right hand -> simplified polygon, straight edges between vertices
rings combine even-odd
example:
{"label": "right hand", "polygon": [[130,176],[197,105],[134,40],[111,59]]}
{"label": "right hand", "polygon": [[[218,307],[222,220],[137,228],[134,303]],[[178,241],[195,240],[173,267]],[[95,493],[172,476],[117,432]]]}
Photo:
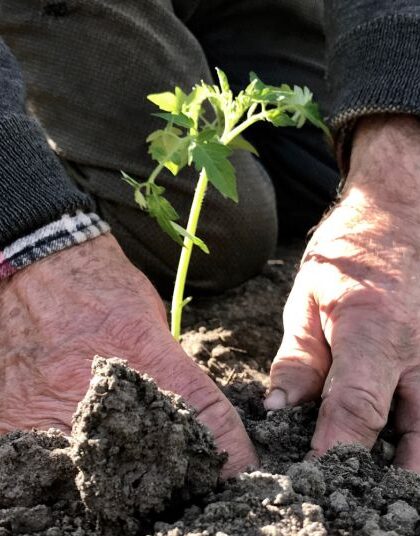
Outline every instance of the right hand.
{"label": "right hand", "polygon": [[420,472],[420,297],[419,274],[420,244],[420,123],[413,118],[402,116],[379,116],[359,123],[352,152],[351,167],[342,199],[318,228],[308,246],[284,313],[285,332],[282,344],[271,370],[271,393],[265,403],[268,410],[323,398],[312,444],[312,455],[319,456],[338,443],[359,443],[370,449],[387,421],[392,401],[395,394],[395,428],[400,437],[394,462],[403,467]]}
{"label": "right hand", "polygon": [[0,432],[22,429],[58,427],[68,433],[73,412],[87,390],[91,373],[91,360],[95,354],[107,357],[115,356],[128,360],[130,366],[140,372],[151,375],[160,387],[180,395],[197,410],[199,420],[211,429],[219,450],[228,451],[229,457],[223,471],[223,477],[233,476],[250,465],[258,465],[257,457],[240,419],[233,407],[217,387],[185,353],[169,332],[164,307],[157,293],[147,278],[130,263],[112,236],[106,235],[57,253],[33,264],[0,283],[0,346],[2,355],[0,362]]}

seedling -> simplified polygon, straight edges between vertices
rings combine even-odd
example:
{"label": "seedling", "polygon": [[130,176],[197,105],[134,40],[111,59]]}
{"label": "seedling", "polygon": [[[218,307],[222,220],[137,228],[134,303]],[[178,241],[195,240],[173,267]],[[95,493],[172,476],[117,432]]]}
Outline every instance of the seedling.
{"label": "seedling", "polygon": [[[180,340],[182,311],[191,298],[183,298],[191,255],[194,245],[208,255],[210,249],[196,234],[203,201],[209,181],[224,197],[238,203],[238,197],[235,170],[229,159],[234,150],[246,150],[258,156],[257,151],[242,135],[246,129],[260,121],[266,121],[277,127],[301,127],[308,121],[328,133],[328,129],[322,121],[317,106],[312,100],[313,96],[309,89],[284,85],[278,87],[267,85],[251,72],[249,85],[235,97],[224,72],[217,68],[218,86],[201,82],[188,94],[178,87],[172,92],[148,95],[148,99],[162,111],[155,114],[166,122],[166,126],[152,133],[147,139],[150,155],[158,164],[145,182],[139,182],[123,172],[123,177],[134,189],[135,200],[141,209],[149,213],[166,233],[182,246],[173,293],[171,312],[171,330],[175,339]],[[165,167],[175,176],[186,166],[194,166],[199,176],[192,203],[186,229],[178,224],[179,216],[176,210],[164,196],[165,189],[155,181]]]}

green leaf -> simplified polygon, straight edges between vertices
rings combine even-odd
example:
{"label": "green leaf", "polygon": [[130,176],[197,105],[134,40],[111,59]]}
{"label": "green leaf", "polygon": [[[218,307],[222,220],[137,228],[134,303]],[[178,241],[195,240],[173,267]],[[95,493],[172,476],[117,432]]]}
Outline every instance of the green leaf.
{"label": "green leaf", "polygon": [[177,103],[178,101],[176,95],[170,92],[163,92],[165,93],[147,95],[147,99],[156,105],[162,110],[168,112],[173,112],[177,111]]}
{"label": "green leaf", "polygon": [[148,99],[156,105],[163,111],[178,114],[182,111],[182,107],[184,103],[188,96],[178,87],[175,88],[175,93],[167,92],[156,94],[148,95]]}
{"label": "green leaf", "polygon": [[220,68],[216,67],[216,72],[218,77],[220,88],[221,88],[223,92],[227,93],[231,91],[227,76],[226,75]]}
{"label": "green leaf", "polygon": [[121,171],[122,177],[125,182],[126,182],[131,186],[135,188],[138,188],[140,185],[140,183],[122,170]]}
{"label": "green leaf", "polygon": [[259,157],[259,154],[256,148],[242,136],[238,135],[229,143],[228,147],[232,149],[238,149],[250,152],[255,155]]}
{"label": "green leaf", "polygon": [[169,220],[179,220],[179,215],[175,209],[167,199],[162,196],[165,190],[163,187],[159,187],[151,183],[150,186],[152,190],[152,194],[149,198],[149,208],[155,215],[159,214]]}
{"label": "green leaf", "polygon": [[217,137],[217,132],[215,129],[211,128],[204,128],[197,136],[197,141],[201,143],[203,142],[207,142],[213,140]]}
{"label": "green leaf", "polygon": [[194,245],[198,246],[204,253],[208,254],[210,253],[209,249],[202,239],[201,239],[196,236],[191,235],[188,231],[178,224],[172,221],[171,223],[173,227],[178,233],[184,237],[188,238],[192,241]]}
{"label": "green leaf", "polygon": [[295,121],[283,110],[275,109],[269,110],[266,114],[267,120],[271,122],[274,126],[279,127],[287,127],[296,125]]}
{"label": "green leaf", "polygon": [[135,191],[134,196],[135,201],[139,206],[142,210],[147,210],[148,207],[146,199],[142,192],[141,192],[139,188],[138,187]]}
{"label": "green leaf", "polygon": [[197,128],[199,119],[205,112],[203,109],[203,105],[204,101],[208,98],[209,92],[207,86],[202,84],[203,85],[196,85],[191,93],[187,95],[182,107],[182,113],[192,120],[195,128]]}
{"label": "green leaf", "polygon": [[155,218],[158,224],[164,232],[168,234],[173,240],[182,245],[182,240],[180,236],[173,227],[174,220],[179,219],[179,215],[169,201],[161,195],[164,191],[163,187],[158,187],[152,183],[149,184],[153,192],[147,197],[149,213],[154,218]]}
{"label": "green leaf", "polygon": [[222,195],[238,203],[238,198],[235,171],[228,158],[231,154],[231,150],[220,143],[211,141],[209,142],[195,145],[191,150],[192,159],[197,170],[201,172],[204,169],[207,175],[208,179]]}
{"label": "green leaf", "polygon": [[180,129],[168,128],[169,129],[155,131],[147,138],[147,142],[149,142],[149,149],[148,151],[152,158],[164,166],[176,176],[182,168],[188,163],[188,153],[189,137],[180,137],[178,133]]}
{"label": "green leaf", "polygon": [[161,118],[169,122],[177,125],[181,127],[189,129],[194,127],[194,123],[192,119],[189,118],[185,115],[181,113],[177,114],[166,112],[160,112],[162,113],[157,113],[151,114],[157,117]]}

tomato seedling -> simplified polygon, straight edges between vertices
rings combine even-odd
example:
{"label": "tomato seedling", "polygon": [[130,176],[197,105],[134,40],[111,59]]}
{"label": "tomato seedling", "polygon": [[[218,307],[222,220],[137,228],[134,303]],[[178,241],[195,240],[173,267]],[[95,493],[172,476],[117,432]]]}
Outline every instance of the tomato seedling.
{"label": "tomato seedling", "polygon": [[[183,298],[192,249],[195,245],[208,255],[209,248],[196,234],[203,201],[209,181],[224,197],[238,203],[235,170],[229,159],[234,150],[246,150],[258,156],[257,151],[242,135],[246,129],[260,121],[266,121],[277,127],[301,127],[308,121],[328,133],[309,89],[284,85],[276,87],[264,83],[252,72],[249,85],[235,96],[223,71],[216,69],[219,84],[199,83],[187,94],[177,86],[174,91],[149,95],[148,99],[162,110],[155,115],[167,122],[165,128],[157,130],[148,136],[149,154],[158,164],[145,182],[139,182],[123,172],[123,177],[134,189],[135,200],[141,209],[149,213],[166,233],[182,246],[173,293],[171,312],[171,331],[176,340],[180,339],[182,311],[191,298]],[[164,167],[176,176],[185,166],[194,166],[199,176],[192,203],[186,229],[178,224],[179,216],[176,210],[164,196],[165,189],[155,182]]]}

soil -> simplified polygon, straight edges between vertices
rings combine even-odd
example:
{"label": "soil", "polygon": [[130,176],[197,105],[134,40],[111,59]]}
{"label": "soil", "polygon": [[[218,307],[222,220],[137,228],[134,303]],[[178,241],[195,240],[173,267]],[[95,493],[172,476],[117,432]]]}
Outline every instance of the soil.
{"label": "soil", "polygon": [[226,457],[217,453],[211,435],[195,418],[194,411],[177,396],[159,390],[151,378],[137,374],[119,359],[95,358],[91,384],[75,415],[71,438],[57,431],[16,432],[0,437],[0,536],[23,535],[46,536],[238,536],[303,536],[348,535],[373,536],[420,535],[420,476],[393,467],[394,439],[391,428],[386,430],[371,453],[359,446],[338,446],[315,462],[304,461],[317,417],[317,404],[311,404],[265,414],[262,402],[267,386],[269,365],[281,338],[281,311],[291,285],[300,250],[299,245],[280,252],[258,277],[221,297],[196,300],[186,310],[183,347],[221,387],[236,407],[258,451],[261,461],[260,470],[242,474],[224,484],[217,479]]}

